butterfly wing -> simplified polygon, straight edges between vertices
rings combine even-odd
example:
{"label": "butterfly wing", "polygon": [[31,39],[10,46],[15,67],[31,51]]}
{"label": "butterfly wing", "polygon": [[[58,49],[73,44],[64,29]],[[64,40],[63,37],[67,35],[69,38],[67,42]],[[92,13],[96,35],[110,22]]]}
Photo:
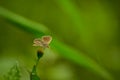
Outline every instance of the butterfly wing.
{"label": "butterfly wing", "polygon": [[33,46],[40,46],[44,48],[49,47],[50,42],[52,41],[52,37],[50,36],[42,36],[42,38],[40,38],[34,39],[33,44],[34,42]]}
{"label": "butterfly wing", "polygon": [[39,38],[35,39],[34,38],[33,44],[34,42],[33,46],[42,46],[42,40]]}
{"label": "butterfly wing", "polygon": [[49,45],[52,40],[52,37],[50,36],[43,36],[42,38],[42,42],[45,44]]}

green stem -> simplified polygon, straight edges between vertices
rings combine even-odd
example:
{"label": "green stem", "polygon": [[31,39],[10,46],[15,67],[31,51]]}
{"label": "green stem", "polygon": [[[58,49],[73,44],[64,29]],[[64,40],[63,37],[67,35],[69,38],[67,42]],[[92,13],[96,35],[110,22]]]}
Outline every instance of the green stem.
{"label": "green stem", "polygon": [[40,59],[39,57],[36,62],[36,67],[37,67]]}

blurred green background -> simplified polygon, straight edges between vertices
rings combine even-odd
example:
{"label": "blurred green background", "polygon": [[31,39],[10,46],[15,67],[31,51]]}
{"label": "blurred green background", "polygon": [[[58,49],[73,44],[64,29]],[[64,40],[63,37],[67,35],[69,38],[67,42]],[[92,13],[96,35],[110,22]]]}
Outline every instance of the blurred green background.
{"label": "blurred green background", "polygon": [[[20,18],[16,16],[10,17],[8,21],[3,15],[9,15],[9,11],[16,14],[21,16],[28,20],[28,22],[31,21],[28,25],[29,26],[31,25],[34,30],[34,25],[32,25],[32,21],[38,23],[44,25],[43,28],[48,29],[49,33],[43,29],[43,33],[48,35],[52,35],[53,39],[52,43],[50,44],[50,48],[45,50],[45,53],[39,63],[38,70],[38,74],[42,80],[120,80],[120,41],[119,43],[120,37],[120,30],[119,26],[120,22],[120,9],[119,0],[0,0],[0,8],[2,7],[8,10],[8,12],[4,12],[4,10],[0,9],[0,74],[1,80],[3,75],[7,73],[12,66],[17,63],[19,64],[21,71],[22,80],[29,80],[29,78],[27,70],[31,71],[32,67],[35,62],[36,58],[36,54],[37,48],[33,47],[33,39],[40,37],[44,34],[38,34],[36,30],[36,32],[28,31],[29,28],[23,29],[25,28],[19,27],[27,24],[24,20],[19,21]],[[12,22],[12,18],[15,18],[16,21],[18,20],[18,22],[13,21]],[[20,25],[23,21],[24,24]],[[77,57],[78,54],[81,57]],[[20,23],[16,25],[15,23]],[[39,29],[42,30],[42,28]]]}

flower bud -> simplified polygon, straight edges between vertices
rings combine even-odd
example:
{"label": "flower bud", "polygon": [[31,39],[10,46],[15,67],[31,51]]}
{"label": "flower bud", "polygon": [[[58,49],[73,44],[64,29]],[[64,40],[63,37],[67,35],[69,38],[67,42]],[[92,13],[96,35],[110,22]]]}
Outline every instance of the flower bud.
{"label": "flower bud", "polygon": [[43,54],[43,50],[38,50],[37,53],[38,60],[39,59],[42,57],[44,53]]}

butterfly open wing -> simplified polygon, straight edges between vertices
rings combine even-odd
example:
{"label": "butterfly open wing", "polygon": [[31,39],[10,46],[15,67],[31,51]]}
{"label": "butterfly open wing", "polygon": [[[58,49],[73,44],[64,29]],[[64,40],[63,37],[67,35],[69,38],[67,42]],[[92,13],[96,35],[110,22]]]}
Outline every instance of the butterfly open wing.
{"label": "butterfly open wing", "polygon": [[50,36],[42,36],[42,38],[40,38],[34,39],[33,44],[34,42],[33,46],[40,46],[44,48],[48,47],[46,48],[48,48],[51,41],[52,41],[52,37]]}

